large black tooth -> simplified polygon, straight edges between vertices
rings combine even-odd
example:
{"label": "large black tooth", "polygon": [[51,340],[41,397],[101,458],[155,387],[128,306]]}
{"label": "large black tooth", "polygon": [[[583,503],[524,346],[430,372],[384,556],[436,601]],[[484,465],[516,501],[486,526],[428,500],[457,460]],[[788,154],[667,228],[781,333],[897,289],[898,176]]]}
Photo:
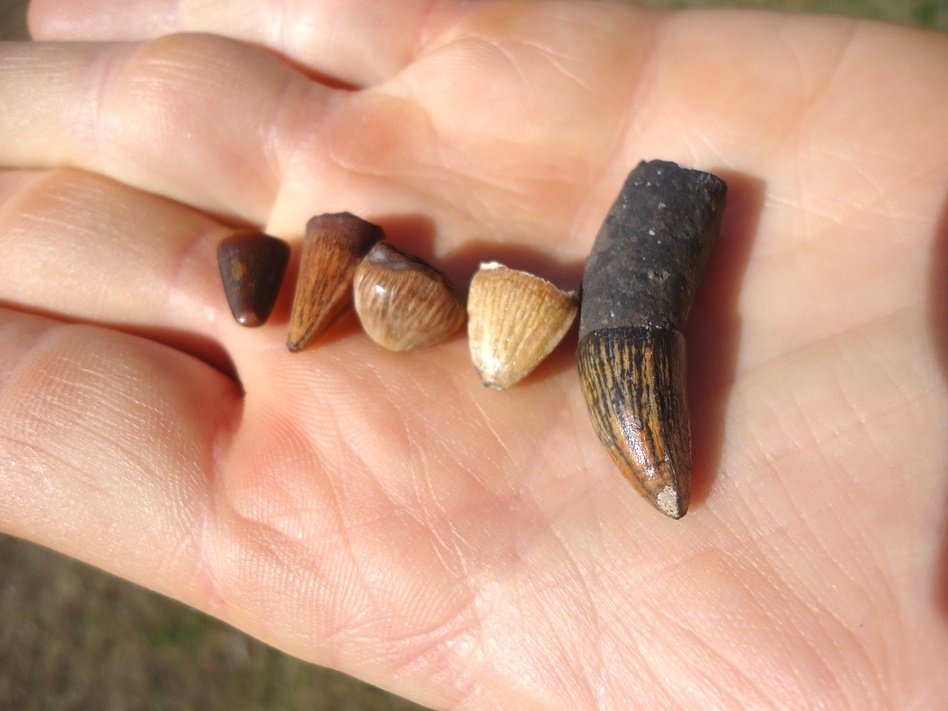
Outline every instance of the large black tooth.
{"label": "large black tooth", "polygon": [[641,162],[630,174],[601,227],[588,260],[583,281],[578,353],[581,384],[596,432],[627,480],[660,511],[677,520],[687,512],[691,488],[691,442],[686,389],[686,360],[683,330],[698,286],[721,229],[727,188],[724,181],[709,173],[687,169],[668,161]]}

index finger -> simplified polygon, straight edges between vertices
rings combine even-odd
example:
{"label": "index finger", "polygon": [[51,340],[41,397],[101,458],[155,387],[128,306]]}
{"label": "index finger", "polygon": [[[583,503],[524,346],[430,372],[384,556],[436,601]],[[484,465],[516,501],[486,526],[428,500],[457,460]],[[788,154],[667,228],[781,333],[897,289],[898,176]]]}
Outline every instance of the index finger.
{"label": "index finger", "polygon": [[179,0],[129,0],[118,6],[109,0],[35,0],[30,7],[29,22],[34,38],[45,40],[81,40],[110,41],[151,39],[166,34],[185,32],[209,32],[268,47],[322,76],[344,84],[363,86],[381,82],[411,63],[419,52],[477,4],[463,0],[400,0],[396,3],[364,0],[264,3],[248,0],[224,3],[190,2]]}

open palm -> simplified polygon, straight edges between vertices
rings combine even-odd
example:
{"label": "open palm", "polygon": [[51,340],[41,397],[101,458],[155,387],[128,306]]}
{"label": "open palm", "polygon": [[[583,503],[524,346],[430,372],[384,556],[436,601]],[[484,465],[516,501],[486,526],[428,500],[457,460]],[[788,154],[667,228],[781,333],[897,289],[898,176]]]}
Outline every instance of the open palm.
{"label": "open palm", "polygon": [[[130,2],[44,0],[32,9],[33,32],[42,39],[95,39],[84,44],[8,44],[0,47],[0,302],[0,528],[47,545],[201,608],[295,655],[343,670],[429,705],[446,708],[925,707],[948,692],[942,661],[948,650],[945,369],[948,362],[948,39],[934,34],[847,21],[735,13],[661,14],[606,4],[389,1],[270,3]],[[305,352],[291,355],[284,346],[290,287],[267,327],[245,331],[229,315],[216,269],[215,246],[234,224],[252,224],[296,242],[313,214],[348,210],[385,227],[391,240],[465,279],[481,259],[499,259],[575,288],[599,223],[632,166],[654,157],[722,175],[730,189],[724,231],[688,327],[696,492],[689,515],[677,523],[653,511],[618,474],[588,421],[569,342],[525,382],[500,395],[481,387],[461,338],[409,355],[384,352],[347,317]],[[163,36],[179,29],[219,33]]]}

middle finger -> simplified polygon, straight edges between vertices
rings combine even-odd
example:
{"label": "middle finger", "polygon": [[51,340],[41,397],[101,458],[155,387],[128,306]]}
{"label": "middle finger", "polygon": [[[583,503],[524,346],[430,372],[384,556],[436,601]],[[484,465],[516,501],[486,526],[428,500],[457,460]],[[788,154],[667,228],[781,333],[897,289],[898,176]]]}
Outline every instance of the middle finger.
{"label": "middle finger", "polygon": [[0,166],[14,168],[80,167],[211,212],[264,224],[279,191],[292,120],[301,114],[317,122],[332,91],[311,81],[276,58],[232,41],[208,36],[179,35],[144,44],[113,45],[6,43],[0,46]]}

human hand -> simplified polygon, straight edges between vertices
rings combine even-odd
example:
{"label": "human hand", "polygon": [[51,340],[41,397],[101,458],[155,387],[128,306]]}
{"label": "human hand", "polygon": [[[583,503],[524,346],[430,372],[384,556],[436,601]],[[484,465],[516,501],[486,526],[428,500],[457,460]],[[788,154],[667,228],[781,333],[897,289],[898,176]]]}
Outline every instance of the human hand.
{"label": "human hand", "polygon": [[[947,693],[940,662],[948,648],[948,538],[944,529],[948,263],[948,39],[935,34],[849,21],[741,13],[653,13],[617,5],[376,2],[274,4],[137,2],[114,4],[45,0],[31,11],[39,39],[90,39],[103,44],[2,45],[0,52],[0,229],[4,258],[0,297],[0,526],[201,608],[295,655],[345,671],[432,706],[453,708],[926,707]],[[347,320],[302,354],[285,351],[288,286],[270,325],[245,331],[229,316],[216,269],[214,248],[235,221],[297,239],[311,214],[346,209],[385,226],[394,241],[463,276],[480,257],[508,259],[574,287],[596,231],[628,170],[645,157],[673,160],[723,176],[731,187],[724,231],[688,326],[695,488],[691,512],[677,523],[651,510],[617,473],[590,426],[568,345],[525,382],[500,395],[481,387],[462,339],[411,354],[384,353]],[[177,30],[209,30],[257,45],[197,34],[150,39]]]}

